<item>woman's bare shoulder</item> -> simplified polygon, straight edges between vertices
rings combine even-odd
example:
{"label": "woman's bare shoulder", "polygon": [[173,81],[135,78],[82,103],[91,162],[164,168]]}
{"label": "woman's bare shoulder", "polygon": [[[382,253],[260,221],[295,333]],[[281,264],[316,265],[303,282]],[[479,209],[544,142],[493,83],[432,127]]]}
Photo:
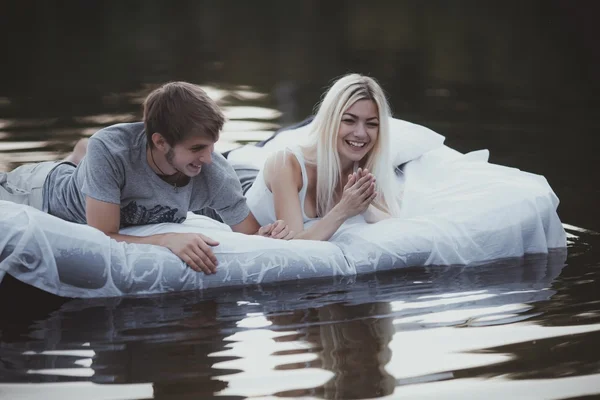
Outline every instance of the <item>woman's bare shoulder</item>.
{"label": "woman's bare shoulder", "polygon": [[293,152],[288,149],[283,149],[275,152],[268,156],[264,166],[263,174],[268,187],[271,189],[271,183],[276,182],[294,182],[298,188],[299,191],[302,186],[302,170],[299,161]]}

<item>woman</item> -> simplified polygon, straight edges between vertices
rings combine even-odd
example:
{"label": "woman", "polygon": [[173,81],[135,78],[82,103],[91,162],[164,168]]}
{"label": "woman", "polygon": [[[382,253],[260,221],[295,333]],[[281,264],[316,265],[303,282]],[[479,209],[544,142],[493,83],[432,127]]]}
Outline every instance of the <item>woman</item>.
{"label": "woman", "polygon": [[399,210],[397,186],[389,150],[389,107],[381,88],[373,78],[351,73],[336,81],[326,94],[313,121],[308,144],[279,151],[270,156],[246,195],[250,207],[257,220],[262,224],[280,219],[287,223],[290,231],[287,239],[329,240],[343,223],[352,217],[362,214],[368,223],[398,215]]}

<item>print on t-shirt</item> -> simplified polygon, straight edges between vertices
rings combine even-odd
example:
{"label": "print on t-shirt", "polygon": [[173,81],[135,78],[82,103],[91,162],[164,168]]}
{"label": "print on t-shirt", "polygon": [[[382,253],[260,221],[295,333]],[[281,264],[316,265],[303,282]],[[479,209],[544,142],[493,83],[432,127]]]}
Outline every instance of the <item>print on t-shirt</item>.
{"label": "print on t-shirt", "polygon": [[171,208],[166,206],[157,205],[150,209],[149,209],[142,205],[138,205],[136,201],[132,201],[126,206],[121,209],[121,228],[133,225],[140,225],[161,223],[165,222],[176,223],[181,223],[185,221],[185,217],[176,218],[175,216],[178,212],[178,208]]}

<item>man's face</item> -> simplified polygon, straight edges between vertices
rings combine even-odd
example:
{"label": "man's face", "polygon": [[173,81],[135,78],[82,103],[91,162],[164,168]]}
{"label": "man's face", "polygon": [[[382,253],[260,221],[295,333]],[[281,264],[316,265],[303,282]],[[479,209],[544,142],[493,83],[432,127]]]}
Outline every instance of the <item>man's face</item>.
{"label": "man's face", "polygon": [[197,176],[201,171],[203,165],[212,163],[212,154],[214,150],[215,141],[208,138],[200,137],[191,137],[178,143],[174,146],[170,147],[165,156],[168,163],[175,169],[189,177]]}

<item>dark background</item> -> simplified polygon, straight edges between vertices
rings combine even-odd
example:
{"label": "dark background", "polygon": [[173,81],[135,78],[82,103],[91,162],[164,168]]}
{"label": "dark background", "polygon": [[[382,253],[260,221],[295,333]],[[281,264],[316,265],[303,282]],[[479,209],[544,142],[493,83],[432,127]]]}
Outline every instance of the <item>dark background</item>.
{"label": "dark background", "polygon": [[[314,0],[198,1],[0,1],[0,171],[23,163],[64,156],[77,140],[108,124],[140,118],[141,99],[155,86],[169,80],[184,80],[223,90],[223,106],[250,106],[282,112],[276,119],[250,113],[240,121],[250,123],[247,137],[236,135],[238,142],[260,140],[252,126],[273,129],[305,119],[331,80],[350,71],[375,76],[387,92],[395,117],[428,126],[446,137],[446,144],[462,152],[489,148],[490,161],[544,175],[561,200],[559,214],[563,222],[600,232],[597,143],[600,52],[596,25],[600,2],[547,0],[473,1],[460,0],[366,1]],[[403,330],[439,327],[435,313],[471,307],[496,311],[495,306],[529,303],[533,309],[491,324],[510,324],[523,319],[542,326],[565,326],[598,323],[598,298],[600,278],[599,235],[578,233],[579,238],[570,239],[569,256],[531,257],[474,268],[453,267],[395,271],[387,276],[359,276],[356,283],[334,285],[303,282],[286,287],[213,294],[191,292],[145,299],[76,300],[67,302],[35,292],[7,276],[0,287],[0,382],[53,382],[89,380],[101,383],[153,382],[155,398],[184,399],[210,396],[228,385],[214,376],[235,373],[210,366],[223,358],[207,356],[230,346],[229,335],[246,329],[237,325],[251,312],[283,310],[268,316],[274,330],[291,332],[278,340],[316,343],[311,352],[333,356],[333,364],[277,365],[291,370],[310,367],[330,369],[336,374],[330,383],[306,393],[324,397],[377,397],[411,382],[383,374],[389,356],[411,364],[401,353],[389,354],[391,334],[402,338]],[[501,377],[505,379],[560,378],[598,373],[598,331],[583,335],[568,335],[480,350],[511,355],[513,360],[482,367],[449,370],[454,379]],[[81,367],[74,357],[27,355],[25,350],[75,349],[90,341],[95,374],[92,378],[28,374],[29,369]],[[390,304],[450,293],[466,298],[460,302],[392,312]],[[409,315],[432,317],[434,322],[391,328],[392,320]],[[451,321],[448,343],[481,325]],[[316,341],[324,325],[342,339],[334,346]],[[474,302],[467,293],[480,290],[498,297]],[[424,376],[424,382],[448,378]],[[345,298],[355,298],[355,304],[344,303]]]}
{"label": "dark background", "polygon": [[[185,80],[226,89],[247,88],[269,95],[261,99],[242,102],[277,109],[283,113],[277,122],[281,126],[300,120],[311,112],[327,84],[346,72],[360,72],[377,78],[387,92],[395,117],[426,125],[447,137],[446,144],[464,152],[484,148],[491,151],[491,161],[545,175],[561,200],[559,212],[564,223],[600,230],[597,181],[599,165],[596,143],[600,56],[595,21],[599,7],[595,1],[528,0],[524,1],[314,1],[148,1],[4,1],[0,7],[0,38],[3,55],[0,65],[0,119],[5,120],[0,141],[48,140],[46,147],[33,150],[65,153],[77,137],[88,135],[108,123],[118,122],[121,115],[139,117],[141,97],[154,86],[168,80]],[[107,115],[112,117],[90,121],[86,116]]]}

